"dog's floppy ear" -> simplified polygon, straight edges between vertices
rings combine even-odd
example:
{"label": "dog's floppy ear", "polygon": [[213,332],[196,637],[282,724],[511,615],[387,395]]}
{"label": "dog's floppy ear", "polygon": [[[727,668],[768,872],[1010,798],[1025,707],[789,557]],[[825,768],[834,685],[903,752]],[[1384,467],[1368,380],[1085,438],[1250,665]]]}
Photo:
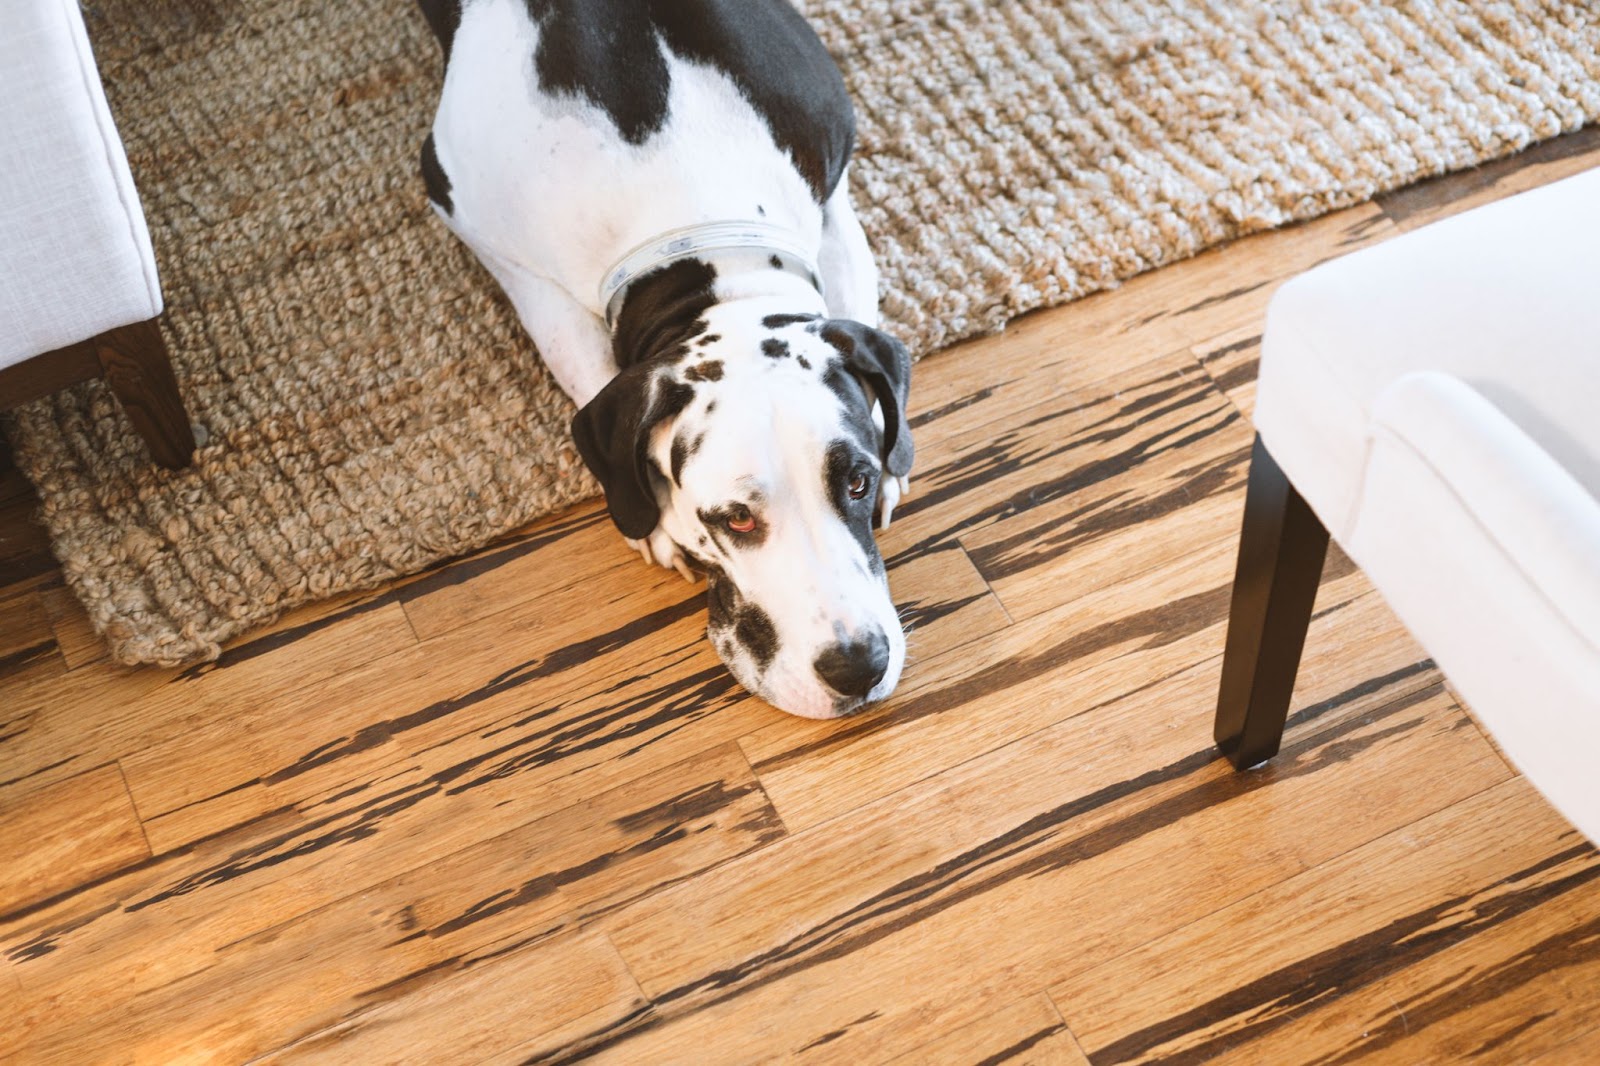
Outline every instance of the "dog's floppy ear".
{"label": "dog's floppy ear", "polygon": [[821,337],[842,354],[847,367],[866,381],[882,409],[884,421],[883,461],[888,473],[901,478],[911,472],[914,456],[914,447],[906,413],[911,365],[909,354],[905,346],[887,333],[852,320],[834,319],[827,322],[821,331]]}
{"label": "dog's floppy ear", "polygon": [[616,376],[594,399],[575,414],[572,424],[573,437],[582,459],[603,487],[612,519],[625,538],[642,539],[655,530],[661,516],[651,479],[648,449],[651,432],[661,421],[681,413],[694,396],[692,388],[651,366],[640,364]]}

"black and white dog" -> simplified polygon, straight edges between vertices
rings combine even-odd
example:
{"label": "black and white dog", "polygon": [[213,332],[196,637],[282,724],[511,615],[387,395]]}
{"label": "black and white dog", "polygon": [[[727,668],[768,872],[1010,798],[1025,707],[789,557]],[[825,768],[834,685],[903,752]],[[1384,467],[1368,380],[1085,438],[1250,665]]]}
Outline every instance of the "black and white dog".
{"label": "black and white dog", "polygon": [[846,191],[855,116],[841,75],[817,37],[787,0],[418,0],[446,54],[443,94],[421,161],[429,195],[440,215],[500,282],[557,381],[580,407],[572,426],[577,448],[604,488],[614,524],[648,562],[709,575],[709,638],[738,681],[780,708],[809,718],[841,716],[892,691],[904,666],[905,642],[872,533],[873,518],[885,528],[906,485],[914,454],[905,412],[910,366],[904,346],[877,329],[877,270]]}

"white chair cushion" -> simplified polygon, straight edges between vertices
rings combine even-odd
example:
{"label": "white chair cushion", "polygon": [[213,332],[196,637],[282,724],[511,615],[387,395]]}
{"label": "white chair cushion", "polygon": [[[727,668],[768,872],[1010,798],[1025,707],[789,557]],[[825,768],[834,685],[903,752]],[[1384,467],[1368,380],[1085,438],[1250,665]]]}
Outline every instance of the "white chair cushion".
{"label": "white chair cushion", "polygon": [[109,111],[77,3],[72,0],[9,0],[0,39],[0,368],[85,339],[107,330],[154,317],[162,308],[158,277],[146,225],[124,152]]}
{"label": "white chair cushion", "polygon": [[1339,543],[1359,563],[1516,764],[1591,840],[1600,838],[1600,476],[1600,169],[1442,222],[1319,267],[1285,285],[1270,304],[1254,418],[1269,450]]}
{"label": "white chair cushion", "polygon": [[1371,406],[1389,384],[1409,370],[1443,370],[1464,380],[1508,416],[1594,495],[1600,495],[1600,168],[1446,220],[1323,265],[1283,285],[1269,307],[1254,419],[1269,447],[1337,538],[1347,531],[1361,482]]}

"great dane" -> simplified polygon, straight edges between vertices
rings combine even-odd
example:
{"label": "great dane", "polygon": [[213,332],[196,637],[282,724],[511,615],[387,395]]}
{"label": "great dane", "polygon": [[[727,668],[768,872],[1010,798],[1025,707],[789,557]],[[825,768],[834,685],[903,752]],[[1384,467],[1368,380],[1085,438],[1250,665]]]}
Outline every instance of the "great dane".
{"label": "great dane", "polygon": [[787,0],[418,0],[446,56],[442,95],[420,166],[437,214],[497,278],[558,383],[580,407],[571,425],[577,449],[603,487],[614,524],[647,561],[709,578],[709,639],[738,682],[783,710],[816,719],[845,715],[892,692],[904,666],[905,642],[872,526],[887,527],[912,465],[913,447],[905,412],[911,364],[904,346],[877,328],[877,268],[848,196],[847,169],[855,135],[854,112],[840,72],[814,32]]}

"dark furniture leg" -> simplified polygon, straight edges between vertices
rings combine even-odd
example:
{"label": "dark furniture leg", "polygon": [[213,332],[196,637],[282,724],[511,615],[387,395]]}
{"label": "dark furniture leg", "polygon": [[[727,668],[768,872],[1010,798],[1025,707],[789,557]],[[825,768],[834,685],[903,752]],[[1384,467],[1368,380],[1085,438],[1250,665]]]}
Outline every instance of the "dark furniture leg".
{"label": "dark furniture leg", "polygon": [[1327,547],[1328,532],[1282,472],[1257,435],[1253,448],[1242,532],[1234,581],[1214,734],[1219,747],[1237,769],[1248,769],[1269,759],[1278,752]]}
{"label": "dark furniture leg", "polygon": [[165,468],[182,469],[190,464],[196,444],[171,366],[170,359],[156,320],[151,320],[104,332],[92,341],[107,383],[120,402],[132,424],[145,441],[154,460]]}

